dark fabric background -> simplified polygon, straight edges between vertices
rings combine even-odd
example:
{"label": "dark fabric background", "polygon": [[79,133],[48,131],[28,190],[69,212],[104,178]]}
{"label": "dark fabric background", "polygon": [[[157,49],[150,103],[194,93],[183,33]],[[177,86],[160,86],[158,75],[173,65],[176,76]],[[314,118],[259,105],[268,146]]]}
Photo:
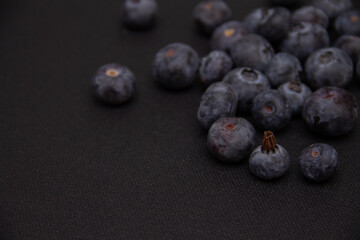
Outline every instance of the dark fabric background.
{"label": "dark fabric background", "polygon": [[[208,39],[196,34],[192,17],[192,11],[197,1],[159,1],[159,22],[154,30],[143,32],[129,32],[122,28],[118,16],[121,0],[79,0],[12,0],[0,2],[0,145],[0,239],[360,239],[360,167],[359,154],[360,126],[346,136],[327,139],[311,133],[301,119],[294,120],[287,128],[277,134],[278,143],[288,149],[292,159],[291,168],[288,174],[279,180],[267,182],[257,179],[250,173],[246,162],[235,165],[222,164],[210,156],[206,148],[206,133],[201,130],[195,117],[202,92],[200,82],[184,92],[170,92],[162,89],[153,82],[151,75],[151,62],[157,50],[170,42],[184,42],[190,44],[203,56],[209,51]],[[108,107],[94,100],[89,90],[89,81],[98,67],[108,62],[118,62],[130,67],[137,76],[137,93],[132,101],[120,107]],[[314,142],[327,142],[338,149],[340,161],[338,170],[331,180],[322,184],[313,184],[302,177],[298,165],[298,156],[303,148]],[[238,1],[228,0],[229,5],[233,8],[234,18],[240,20],[254,7],[268,6],[265,0]],[[360,84],[351,84],[350,90],[360,103]],[[260,145],[262,132],[258,131],[258,141]]]}

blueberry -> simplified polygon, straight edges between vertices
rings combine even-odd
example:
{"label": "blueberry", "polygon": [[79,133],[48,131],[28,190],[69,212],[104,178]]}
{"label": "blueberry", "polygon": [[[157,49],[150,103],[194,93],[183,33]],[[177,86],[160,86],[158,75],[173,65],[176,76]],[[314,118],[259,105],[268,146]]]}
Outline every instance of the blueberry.
{"label": "blueberry", "polygon": [[237,67],[249,67],[254,68],[260,71],[264,71],[274,55],[274,50],[270,43],[266,39],[259,35],[255,34],[249,34],[236,42],[231,49],[231,56],[234,62]]}
{"label": "blueberry", "polygon": [[137,29],[145,29],[150,27],[154,24],[156,17],[157,10],[158,6],[156,1],[152,0],[125,0],[122,7],[122,18],[123,22],[127,27]]}
{"label": "blueberry", "polygon": [[153,64],[153,75],[156,81],[163,85],[165,87],[169,89],[181,89],[185,88],[189,86],[193,83],[197,76],[197,72],[199,64],[199,59],[198,55],[194,49],[187,45],[182,43],[172,43],[159,50],[154,59]]}
{"label": "blueberry", "polygon": [[324,181],[331,177],[335,171],[338,165],[338,154],[335,148],[327,144],[321,143],[317,143],[311,145],[303,150],[300,156],[300,165],[301,171],[307,179],[318,182]]}
{"label": "blueberry", "polygon": [[201,79],[202,83],[207,87],[211,84],[218,81],[221,81],[226,74],[232,69],[233,63],[231,58],[225,52],[216,50],[211,52],[207,55],[207,56],[201,59],[200,67],[199,68],[199,72]]}
{"label": "blueberry", "polygon": [[246,119],[242,118],[221,118],[214,122],[209,130],[207,140],[207,144],[208,148],[213,155],[218,159],[224,162],[236,163],[248,158],[255,145],[255,130],[253,126]]}
{"label": "blueberry", "polygon": [[328,34],[326,30],[321,25],[307,22],[301,22],[303,23],[293,25],[287,36],[283,41],[280,47],[281,51],[290,53],[296,56],[301,61],[305,60],[310,54],[318,49],[328,46],[330,42]]}
{"label": "blueberry", "polygon": [[360,35],[360,11],[358,10],[352,10],[344,12],[337,17],[335,21],[335,28],[337,32],[341,35],[347,34],[350,35]]}
{"label": "blueberry", "polygon": [[351,82],[353,74],[353,64],[351,59],[346,52],[340,49],[336,48],[324,48],[316,51],[310,55],[306,62],[305,66],[305,70],[309,86],[316,89],[321,87],[330,86],[345,87]]}
{"label": "blueberry", "polygon": [[273,87],[277,87],[282,84],[292,80],[299,80],[301,79],[302,67],[300,61],[294,56],[288,53],[282,52],[280,52],[275,55],[269,63],[266,69],[265,73]]}
{"label": "blueberry", "polygon": [[306,85],[300,82],[300,81],[293,80],[283,84],[278,87],[278,91],[285,97],[288,104],[292,111],[292,115],[295,116],[300,115],[305,101],[311,94],[312,92],[310,88]]}
{"label": "blueberry", "polygon": [[231,21],[225,23],[221,25],[215,29],[212,35],[211,42],[211,48],[214,50],[222,50],[228,52],[229,52],[233,44],[244,36],[250,33],[246,26],[242,23],[238,21]]}
{"label": "blueberry", "polygon": [[283,128],[290,122],[292,114],[291,109],[286,101],[285,97],[277,90],[267,90],[260,93],[254,98],[251,110],[255,125],[262,130],[266,130],[277,131]]}
{"label": "blueberry", "polygon": [[355,125],[358,115],[358,106],[354,96],[349,92],[341,88],[335,87],[323,87],[312,93],[305,103],[302,112],[303,119],[304,119],[310,129],[320,134],[328,136],[339,136],[348,133]]}
{"label": "blueberry", "polygon": [[248,112],[251,107],[253,99],[261,92],[270,89],[270,85],[268,80],[264,74],[257,70],[248,67],[239,68],[235,69],[230,72],[224,77],[223,82],[228,83],[233,86],[237,93],[238,101],[237,108],[238,112]]}
{"label": "blueberry", "polygon": [[360,37],[357,36],[346,35],[342,36],[336,41],[335,45],[334,46],[343,50],[352,58],[353,62],[353,63],[357,63],[357,61],[360,56]]}
{"label": "blueberry", "polygon": [[314,0],[313,3],[314,6],[322,10],[327,14],[329,18],[333,18],[340,14],[340,13],[349,9],[352,7],[352,3],[351,0]]}
{"label": "blueberry", "polygon": [[290,157],[288,153],[285,148],[280,145],[276,144],[276,139],[274,135],[271,131],[266,131],[264,134],[264,138],[262,144],[256,148],[254,150],[251,154],[249,160],[249,166],[254,175],[260,178],[268,180],[278,178],[284,175],[288,170],[290,166]]}
{"label": "blueberry", "polygon": [[329,21],[329,20],[326,14],[320,9],[313,6],[304,6],[294,11],[291,16],[291,23],[294,24],[298,24],[302,22],[305,22],[316,23],[320,25],[326,29],[328,27]]}
{"label": "blueberry", "polygon": [[134,93],[135,83],[135,77],[133,73],[126,67],[115,63],[111,63],[102,66],[98,69],[95,75],[91,81],[91,87],[94,94],[98,99],[105,103],[112,104],[120,104],[127,101],[132,97]]}
{"label": "blueberry", "polygon": [[193,16],[197,24],[200,31],[206,34],[211,34],[215,28],[224,23],[230,19],[232,15],[231,9],[229,7],[224,1],[216,0],[206,0],[208,1],[203,1],[197,4],[194,10]]}

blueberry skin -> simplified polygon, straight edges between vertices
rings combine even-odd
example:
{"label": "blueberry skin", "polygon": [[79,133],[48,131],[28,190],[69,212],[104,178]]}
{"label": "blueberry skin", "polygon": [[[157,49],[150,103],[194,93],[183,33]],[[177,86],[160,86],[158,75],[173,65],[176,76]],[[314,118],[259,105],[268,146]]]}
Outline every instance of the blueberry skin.
{"label": "blueberry skin", "polygon": [[232,69],[233,63],[231,58],[229,55],[222,51],[215,50],[215,51],[210,52],[207,56],[201,59],[201,61],[199,69],[199,73],[201,80],[205,87],[207,87],[213,83],[216,82],[221,81],[226,74]]}
{"label": "blueberry skin", "polygon": [[292,113],[293,116],[297,116],[301,114],[302,110],[304,104],[306,99],[310,96],[312,92],[310,88],[306,85],[305,84],[298,81],[291,81],[283,84],[278,87],[278,91],[284,96],[288,104],[291,109]]}
{"label": "blueberry skin", "polygon": [[214,122],[209,130],[207,138],[207,146],[210,152],[218,159],[224,162],[231,163],[235,163],[240,162],[244,160],[249,156],[255,145],[255,130],[253,126],[246,119],[242,118],[222,118]]}
{"label": "blueberry skin", "polygon": [[215,28],[222,24],[231,19],[232,15],[232,12],[228,5],[223,1],[217,0],[210,0],[208,1],[203,1],[197,4],[194,10],[193,15],[199,29],[202,33],[207,34],[211,34]]}
{"label": "blueberry skin", "polygon": [[353,73],[353,64],[351,59],[346,52],[338,48],[332,48],[324,48],[316,51],[310,55],[306,62],[305,66],[305,70],[309,86],[315,89],[322,87],[328,86],[345,87],[349,85],[352,79]]}
{"label": "blueberry skin", "polygon": [[161,84],[165,87],[169,89],[182,89],[187,87],[191,85],[197,77],[197,72],[199,64],[199,58],[197,53],[194,49],[187,45],[182,43],[172,43],[159,50],[154,59],[153,64],[153,75],[156,81]]}
{"label": "blueberry skin", "polygon": [[285,38],[280,46],[280,51],[287,52],[297,57],[300,61],[304,61],[310,54],[318,49],[329,46],[330,41],[329,36],[326,30],[321,25],[307,22],[303,22],[295,25],[294,24],[288,33],[287,37]]}
{"label": "blueberry skin", "polygon": [[236,67],[251,67],[263,72],[275,54],[272,46],[266,39],[259,35],[255,34],[249,34],[236,42],[231,49],[230,53]]}
{"label": "blueberry skin", "polygon": [[265,130],[277,131],[283,128],[290,122],[292,114],[291,109],[286,101],[285,97],[278,91],[273,89],[271,90],[267,90],[260,93],[254,98],[251,110],[255,125],[260,129]]}
{"label": "blueberry skin", "polygon": [[271,60],[268,65],[266,69],[265,74],[268,78],[273,88],[275,88],[286,82],[294,80],[301,80],[301,75],[303,70],[300,61],[294,56],[288,53],[280,52],[275,55]]}
{"label": "blueberry skin", "polygon": [[306,22],[315,23],[320,25],[326,29],[327,29],[329,22],[329,20],[325,12],[320,9],[313,6],[304,6],[294,11],[291,16],[291,23],[294,24],[298,24],[302,22]]}
{"label": "blueberry skin", "polygon": [[251,154],[249,160],[249,166],[254,175],[260,178],[267,180],[275,179],[280,177],[284,175],[288,170],[290,166],[290,157],[288,153],[285,148],[277,144],[274,151],[267,151],[262,149],[262,146],[257,146]]}
{"label": "blueberry skin", "polygon": [[228,83],[233,86],[237,93],[238,100],[237,109],[238,113],[245,113],[250,111],[253,99],[261,92],[270,89],[270,84],[266,76],[259,71],[248,67],[239,68],[235,69],[230,72],[224,77],[223,82]]}
{"label": "blueberry skin", "polygon": [[229,84],[222,82],[216,82],[209,86],[202,96],[199,108],[197,114],[198,120],[204,129],[209,129],[211,126],[217,119],[225,117],[234,117],[236,113],[237,103],[237,97],[235,89]]}
{"label": "blueberry skin", "polygon": [[123,22],[128,28],[141,29],[145,29],[150,27],[154,24],[156,17],[158,6],[156,0],[126,0],[123,4],[121,14]]}
{"label": "blueberry skin", "polygon": [[247,28],[242,22],[236,21],[230,21],[221,25],[215,29],[212,35],[211,40],[211,48],[214,50],[220,50],[224,51],[229,52],[234,43],[245,36],[246,35],[250,33],[250,32]]}
{"label": "blueberry skin", "polygon": [[360,55],[360,37],[357,36],[345,35],[343,36],[342,36],[336,41],[334,46],[343,50],[352,58],[354,64],[356,64]]}
{"label": "blueberry skin", "polygon": [[358,105],[353,95],[349,92],[341,88],[335,87],[323,87],[312,93],[305,103],[302,112],[302,116],[310,129],[320,134],[327,136],[338,136],[346,134],[355,126],[358,116]]}
{"label": "blueberry skin", "polygon": [[351,0],[314,0],[313,3],[314,6],[322,10],[326,13],[329,18],[333,18],[340,14],[340,13],[345,11],[351,8],[352,6],[352,4]]}
{"label": "blueberry skin", "polygon": [[129,100],[133,96],[135,87],[135,82],[136,80],[134,74],[126,67],[116,63],[111,63],[102,66],[98,69],[95,75],[92,79],[90,84],[92,89],[93,94],[101,101],[108,104],[120,104],[125,102]]}
{"label": "blueberry skin", "polygon": [[331,177],[335,171],[338,165],[338,154],[335,148],[327,144],[321,143],[317,143],[309,146],[303,150],[300,156],[300,165],[301,171],[305,177],[312,181],[319,182],[324,181]]}
{"label": "blueberry skin", "polygon": [[347,34],[348,35],[360,35],[360,11],[358,10],[351,10],[342,13],[336,18],[335,23],[335,28],[337,32],[341,35]]}

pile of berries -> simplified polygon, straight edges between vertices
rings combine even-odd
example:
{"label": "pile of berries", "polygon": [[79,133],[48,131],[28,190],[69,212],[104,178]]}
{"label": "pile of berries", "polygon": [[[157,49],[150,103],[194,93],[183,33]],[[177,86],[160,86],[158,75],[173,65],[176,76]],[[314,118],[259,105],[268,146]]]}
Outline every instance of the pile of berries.
{"label": "pile of berries", "polygon": [[[194,20],[200,33],[209,37],[212,51],[202,59],[191,46],[183,43],[171,43],[158,51],[151,66],[155,81],[165,88],[175,90],[181,90],[190,87],[196,79],[201,81],[205,90],[198,109],[197,118],[201,126],[208,131],[207,144],[209,151],[218,159],[225,162],[239,162],[248,159],[251,171],[257,176],[264,179],[279,178],[288,171],[290,164],[290,157],[287,151],[277,143],[273,133],[285,128],[292,119],[301,116],[312,131],[325,136],[338,136],[346,134],[355,127],[358,116],[358,105],[353,95],[345,89],[355,79],[360,79],[360,10],[353,9],[351,0],[313,0],[311,5],[295,8],[302,4],[303,0],[269,0],[275,7],[254,9],[241,21],[233,20],[231,9],[223,0],[203,0],[194,7]],[[115,63],[101,66],[91,82],[95,96],[102,101],[111,104],[120,104],[130,99],[134,92],[135,76],[127,67]],[[316,143],[304,149],[300,157],[300,167],[303,174],[309,179],[315,181],[324,181],[332,175],[338,164],[337,151],[328,144]],[[156,21],[157,3],[153,0],[126,0],[121,14],[124,25],[129,28],[142,29],[152,27]],[[265,131],[262,145],[255,148],[255,128]],[[242,117],[251,113],[252,123]]]}

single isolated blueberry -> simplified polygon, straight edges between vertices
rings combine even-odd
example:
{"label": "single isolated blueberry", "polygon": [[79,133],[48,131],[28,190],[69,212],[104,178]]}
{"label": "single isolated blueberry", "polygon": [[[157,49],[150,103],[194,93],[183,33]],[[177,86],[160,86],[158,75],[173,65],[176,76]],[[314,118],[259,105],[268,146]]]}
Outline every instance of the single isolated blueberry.
{"label": "single isolated blueberry", "polygon": [[341,36],[336,42],[334,46],[343,50],[352,58],[354,64],[356,64],[360,55],[360,38],[359,36],[345,35],[343,36]]}
{"label": "single isolated blueberry", "polygon": [[268,78],[271,84],[275,88],[286,82],[294,80],[301,80],[301,75],[303,70],[300,61],[294,56],[288,53],[280,52],[275,55],[269,63],[266,69],[265,74]]}
{"label": "single isolated blueberry", "polygon": [[215,50],[215,51],[210,52],[207,56],[201,59],[201,61],[199,69],[199,73],[201,80],[205,87],[207,87],[213,83],[216,82],[221,81],[226,74],[232,69],[233,63],[231,58],[229,55],[222,51]]}
{"label": "single isolated blueberry", "polygon": [[358,116],[358,105],[354,96],[349,92],[341,88],[335,87],[323,87],[312,93],[305,103],[302,112],[303,119],[304,119],[310,129],[320,134],[327,136],[338,136],[346,134],[355,127]]}
{"label": "single isolated blueberry", "polygon": [[252,116],[255,124],[259,129],[266,130],[277,131],[285,127],[290,121],[292,116],[292,112],[284,96],[277,90],[271,89],[273,90],[267,90],[260,93],[254,98],[251,110]]}
{"label": "single isolated blueberry", "polygon": [[333,18],[340,14],[341,13],[351,8],[352,6],[352,1],[350,0],[314,0],[313,3],[314,6],[322,10],[327,14],[329,18]]}
{"label": "single isolated blueberry", "polygon": [[320,9],[313,6],[304,6],[294,11],[291,16],[291,23],[294,24],[298,24],[302,22],[306,22],[315,23],[320,25],[326,29],[327,29],[329,22],[329,20],[325,12]]}
{"label": "single isolated blueberry", "polygon": [[225,117],[234,117],[236,112],[237,104],[237,95],[235,89],[229,84],[222,82],[216,82],[211,85],[203,94],[201,100],[197,115],[198,120],[203,128],[208,129],[217,119]]}
{"label": "single isolated blueberry", "polygon": [[288,170],[290,166],[290,157],[288,153],[285,148],[280,145],[276,144],[276,139],[274,135],[271,131],[266,131],[264,134],[264,138],[262,144],[256,148],[254,150],[251,154],[249,160],[249,166],[254,175],[260,178],[267,180],[275,179],[280,177],[284,175]]}
{"label": "single isolated blueberry", "polygon": [[250,33],[246,26],[241,22],[237,21],[232,21],[224,23],[215,29],[212,35],[211,42],[211,48],[214,50],[220,50],[224,51],[229,52],[234,43],[246,35]]}
{"label": "single isolated blueberry", "polygon": [[321,143],[317,143],[309,146],[303,150],[300,156],[300,165],[301,171],[305,177],[312,181],[319,182],[324,181],[331,177],[335,171],[338,165],[338,154],[335,148],[327,144]]}
{"label": "single isolated blueberry", "polygon": [[345,87],[349,85],[352,79],[353,73],[353,63],[351,59],[347,53],[341,49],[332,47],[333,48],[326,48],[320,49],[311,54],[307,60],[305,66],[305,70],[309,86],[315,89],[322,87],[328,86]]}
{"label": "single isolated blueberry", "polygon": [[304,104],[306,99],[310,96],[312,92],[310,88],[306,85],[300,82],[300,81],[293,80],[283,84],[278,87],[278,91],[285,97],[288,104],[292,111],[292,116],[297,116],[301,114],[302,110]]}
{"label": "single isolated blueberry", "polygon": [[335,23],[335,28],[337,32],[341,35],[347,34],[348,35],[360,35],[360,11],[358,10],[351,10],[342,13],[336,18]]}
{"label": "single isolated blueberry", "polygon": [[116,63],[111,63],[102,66],[98,69],[95,75],[91,81],[91,87],[94,94],[98,99],[105,103],[110,104],[119,104],[123,103],[127,101],[132,97],[134,93],[135,83],[136,80],[134,74],[126,67]]}
{"label": "single isolated blueberry", "polygon": [[197,72],[199,64],[199,58],[197,53],[194,49],[187,45],[182,43],[172,43],[159,50],[154,59],[153,64],[153,75],[156,81],[161,84],[165,87],[169,89],[182,89],[187,87],[191,85],[197,77]]}
{"label": "single isolated blueberry", "polygon": [[237,67],[251,67],[263,72],[267,67],[267,66],[275,54],[272,46],[266,39],[259,35],[255,34],[250,34],[245,36],[236,42],[231,49],[231,56],[234,62]]}
{"label": "single isolated blueberry", "polygon": [[207,34],[211,34],[215,28],[222,24],[231,19],[232,14],[231,10],[227,4],[223,1],[219,0],[206,0],[208,1],[203,1],[197,4],[194,10],[193,15],[199,29],[202,33]]}
{"label": "single isolated blueberry", "polygon": [[318,49],[329,46],[330,41],[329,36],[325,28],[318,24],[307,22],[303,22],[292,26],[287,36],[283,41],[280,47],[280,51],[287,52],[297,57],[299,60],[304,61],[310,54]]}
{"label": "single isolated blueberry", "polygon": [[121,14],[123,22],[128,28],[141,29],[145,29],[150,27],[154,24],[158,7],[156,0],[126,0],[123,4]]}
{"label": "single isolated blueberry", "polygon": [[255,145],[255,130],[253,126],[246,119],[242,118],[221,118],[214,122],[209,130],[207,138],[207,144],[208,148],[213,155],[218,159],[224,162],[232,163],[236,163],[241,161],[247,159],[253,149]]}
{"label": "single isolated blueberry", "polygon": [[238,99],[237,110],[240,113],[245,113],[250,111],[252,104],[253,99],[260,93],[271,88],[268,80],[264,74],[257,70],[246,67],[241,68],[237,68],[228,73],[224,78],[223,82],[229,83],[236,90]]}

